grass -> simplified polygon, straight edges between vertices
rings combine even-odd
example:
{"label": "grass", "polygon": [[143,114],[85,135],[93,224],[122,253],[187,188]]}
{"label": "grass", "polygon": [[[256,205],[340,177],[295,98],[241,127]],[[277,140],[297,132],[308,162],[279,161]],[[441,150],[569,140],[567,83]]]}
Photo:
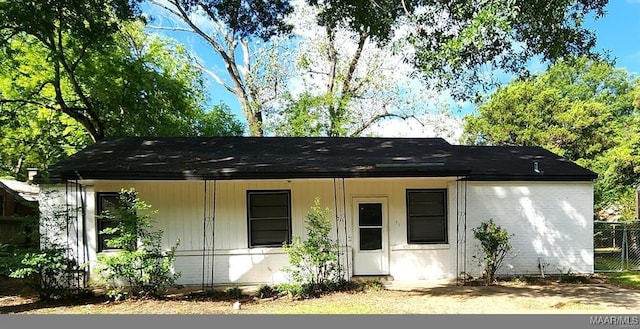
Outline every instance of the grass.
{"label": "grass", "polygon": [[[541,278],[533,276],[513,279],[517,284],[504,280],[493,286],[462,286],[448,285],[420,288],[410,291],[386,290],[380,282],[372,281],[350,285],[350,289],[326,294],[320,298],[298,299],[280,292],[271,298],[262,298],[245,294],[239,295],[239,287],[227,287],[218,290],[177,292],[161,299],[136,299],[114,302],[103,296],[73,300],[41,301],[26,291],[14,291],[8,288],[16,286],[15,281],[8,281],[0,287],[0,313],[65,314],[220,314],[436,314],[459,313],[479,314],[526,313],[583,313],[587,312],[626,313],[640,308],[640,272],[630,273],[612,273],[589,276],[590,284],[575,284],[583,282],[569,275]],[[255,292],[265,295],[276,292],[273,288],[265,286]],[[233,305],[237,300],[242,304],[240,309],[234,309]]]}
{"label": "grass", "polygon": [[608,277],[611,283],[615,284],[622,287],[634,289],[640,289],[640,272],[617,272],[613,273],[601,273],[601,275]]}
{"label": "grass", "polygon": [[594,267],[596,271],[600,271],[621,270],[622,268],[622,262],[620,256],[616,256],[618,257],[595,257],[594,262]]}

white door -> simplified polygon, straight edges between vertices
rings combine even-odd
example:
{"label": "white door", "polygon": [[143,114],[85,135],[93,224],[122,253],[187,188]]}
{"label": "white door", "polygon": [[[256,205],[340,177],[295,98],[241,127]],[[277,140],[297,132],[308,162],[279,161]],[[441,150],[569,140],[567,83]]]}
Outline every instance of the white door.
{"label": "white door", "polygon": [[355,198],[353,204],[354,234],[353,257],[354,275],[389,275],[388,242],[388,227],[387,202],[386,198]]}

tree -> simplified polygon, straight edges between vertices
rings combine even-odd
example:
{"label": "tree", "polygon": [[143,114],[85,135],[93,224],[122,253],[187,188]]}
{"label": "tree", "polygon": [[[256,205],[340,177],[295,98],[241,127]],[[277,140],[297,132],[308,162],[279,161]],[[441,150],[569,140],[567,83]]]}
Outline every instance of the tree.
{"label": "tree", "polygon": [[44,108],[40,108],[32,106],[22,106],[19,111],[7,110],[8,105],[0,109],[0,176],[6,175],[22,181],[27,179],[27,168],[45,168],[63,157],[71,155],[89,143],[90,138],[78,123],[62,113]]}
{"label": "tree", "polygon": [[600,177],[596,184],[596,200],[597,208],[603,207],[619,198],[634,183],[638,182],[639,160],[635,141],[640,139],[638,127],[638,80],[634,80],[633,76],[607,62],[579,58],[556,63],[546,72],[527,79],[514,80],[508,85],[497,90],[488,101],[480,106],[477,114],[465,117],[464,142],[483,145],[530,145],[541,146],[597,172]]}
{"label": "tree", "polygon": [[[293,11],[290,2],[283,0],[267,3],[263,1],[181,0],[153,1],[179,19],[184,25],[164,28],[194,32],[209,44],[224,63],[225,78],[213,69],[205,69],[219,84],[238,98],[252,135],[264,135],[263,123],[268,121],[275,133],[290,135],[304,134],[357,135],[377,120],[390,117],[408,118],[414,115],[390,107],[375,112],[368,108],[365,114],[354,107],[363,96],[373,99],[380,96],[367,94],[358,84],[358,77],[362,77],[361,55],[375,43],[385,51],[405,52],[406,58],[423,76],[441,90],[449,90],[459,99],[474,99],[477,86],[491,85],[491,81],[485,81],[487,68],[524,74],[527,61],[538,54],[545,61],[554,61],[572,55],[591,54],[595,36],[581,25],[585,17],[594,12],[599,17],[606,2],[602,0],[567,1],[529,1],[523,4],[497,0],[481,2],[470,0],[429,1],[407,0],[401,1],[311,0],[305,1],[317,9],[316,22],[324,28],[323,57],[316,63],[327,77],[321,93],[311,87],[300,92],[282,93],[291,77],[281,75],[283,63],[287,63],[285,51],[274,50],[273,37],[291,31],[286,17]],[[342,56],[346,53],[336,41],[345,32],[354,38],[355,50],[346,62]],[[393,49],[392,42],[398,38],[408,42],[415,50],[409,51]],[[282,120],[303,126],[276,127]],[[374,72],[372,82],[389,81],[380,78],[380,72]],[[278,59],[261,63],[257,58],[274,58]],[[269,41],[264,48],[257,46],[258,41]],[[267,112],[274,116],[274,120],[264,119]],[[235,56],[242,53],[242,61]],[[206,23],[199,24],[204,16]]]}
{"label": "tree", "polygon": [[463,99],[474,99],[478,85],[492,84],[486,80],[487,70],[501,70],[512,73],[525,74],[526,64],[533,56],[540,56],[542,60],[551,62],[572,56],[591,54],[595,43],[595,35],[581,25],[589,15],[594,13],[596,18],[603,16],[607,0],[579,0],[523,1],[519,2],[496,0],[485,1],[467,0],[428,1],[416,0],[363,2],[356,0],[309,0],[321,9],[320,21],[323,26],[344,26],[357,33],[365,31],[383,43],[389,41],[398,31],[398,24],[408,22],[412,26],[408,30],[408,39],[415,48],[415,55],[412,60],[416,68],[428,79],[433,79],[441,89],[451,89],[456,97]]}
{"label": "tree", "polygon": [[[209,44],[225,65],[226,77],[221,76],[212,70],[204,70],[213,77],[215,81],[237,97],[248,125],[250,134],[256,136],[260,136],[264,133],[262,125],[263,121],[263,110],[268,100],[258,86],[262,74],[261,67],[255,67],[257,54],[251,49],[251,41],[256,40],[268,41],[272,38],[290,32],[291,26],[286,23],[284,18],[291,12],[292,8],[287,0],[263,0],[253,1],[241,0],[237,1],[225,0],[174,0],[162,1],[150,0],[150,2],[165,10],[184,23],[186,27],[176,27],[172,29],[194,32]],[[213,27],[208,29],[206,25],[198,24],[197,19],[204,17]],[[266,47],[264,57],[268,58],[277,48]],[[282,81],[277,76],[278,80],[272,82],[271,86],[277,93],[277,84]],[[242,51],[242,62],[238,60],[236,54]]]}
{"label": "tree", "polygon": [[296,60],[296,73],[291,74],[299,84],[296,88],[302,90],[294,95],[290,93],[286,97],[279,116],[269,121],[277,135],[302,136],[358,136],[365,133],[375,123],[387,118],[406,119],[412,118],[419,121],[418,117],[428,111],[426,98],[432,95],[420,80],[411,78],[412,68],[404,62],[403,50],[407,50],[407,43],[397,42],[392,44],[380,45],[375,42],[375,35],[370,34],[368,27],[362,26],[357,34],[343,26],[328,24],[323,26],[314,24],[325,12],[299,3],[296,7],[295,20],[300,29],[294,29],[294,33],[302,40],[298,41]]}
{"label": "tree", "polygon": [[[96,108],[97,103],[85,88],[85,82],[80,79],[78,74],[85,59],[93,54],[106,54],[113,39],[114,33],[119,30],[121,22],[134,19],[136,11],[136,0],[53,0],[44,2],[19,0],[21,1],[0,1],[0,48],[7,59],[2,64],[10,62],[15,65],[16,78],[35,73],[40,73],[27,85],[22,85],[17,88],[18,95],[0,95],[0,102],[5,104],[36,105],[65,113],[83,126],[95,141],[105,136],[105,127]],[[43,92],[49,94],[44,97]],[[27,73],[21,70],[32,71]]]}
{"label": "tree", "polygon": [[241,135],[244,129],[223,104],[208,111],[208,100],[204,92],[202,73],[192,65],[193,59],[184,47],[172,40],[145,34],[141,22],[124,23],[108,43],[103,43],[102,50],[84,54],[73,71],[73,78],[90,103],[93,115],[86,117],[93,127],[100,127],[99,134],[76,117],[69,115],[64,108],[72,102],[80,102],[75,109],[85,108],[68,78],[57,75],[55,65],[47,55],[50,51],[30,35],[14,36],[0,55],[0,132],[1,155],[0,172],[24,179],[26,167],[45,168],[62,157],[72,154],[95,139],[112,136],[184,136]]}

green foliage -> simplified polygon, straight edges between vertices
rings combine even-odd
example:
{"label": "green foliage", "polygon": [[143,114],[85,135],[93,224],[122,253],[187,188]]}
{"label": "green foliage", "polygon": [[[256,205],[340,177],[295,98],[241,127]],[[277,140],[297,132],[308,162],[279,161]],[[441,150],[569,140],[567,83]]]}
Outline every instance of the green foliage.
{"label": "green foliage", "polygon": [[193,65],[194,58],[185,47],[172,40],[146,34],[142,23],[133,19],[137,13],[137,0],[93,0],[89,1],[0,2],[0,18],[6,18],[7,23],[0,28],[0,137],[0,173],[16,177],[24,177],[24,167],[36,167],[42,169],[94,141],[111,136],[180,136],[241,134],[242,128],[226,108],[207,111],[208,100],[205,94],[202,72]]}
{"label": "green foliage", "polygon": [[63,296],[69,292],[69,286],[76,278],[75,271],[80,268],[77,263],[71,258],[67,257],[66,249],[60,248],[46,248],[38,251],[30,252],[26,253],[23,257],[19,268],[11,273],[11,277],[24,279],[28,279],[32,282],[32,286],[38,291],[40,298],[45,299],[50,299],[59,296]]}
{"label": "green foliage", "polygon": [[277,289],[269,285],[261,285],[258,290],[257,293],[258,298],[269,298],[274,296],[278,293]]}
{"label": "green foliage", "polygon": [[227,104],[219,104],[214,106],[212,110],[202,114],[197,121],[196,126],[197,135],[209,137],[218,136],[241,136],[244,132],[245,127],[231,112],[231,110]]}
{"label": "green foliage", "polygon": [[[244,128],[224,105],[218,105],[207,111],[208,99],[204,92],[204,82],[201,71],[193,66],[193,57],[185,47],[172,40],[146,34],[141,22],[127,22],[118,25],[104,43],[97,45],[86,39],[86,49],[76,49],[75,31],[66,31],[63,40],[64,57],[57,61],[52,47],[30,33],[19,33],[0,43],[0,175],[6,174],[21,179],[25,178],[28,166],[43,169],[100,138],[112,136],[213,136],[242,134]],[[72,61],[76,64],[65,71],[61,60]]]}
{"label": "green foliage", "polygon": [[[40,249],[14,249],[12,254],[8,270],[12,271],[9,276],[15,278],[26,279],[38,293],[41,299],[50,299],[69,296],[84,291],[79,284],[83,279],[84,269],[73,256],[62,237],[66,235],[68,215],[68,209],[60,204],[42,208],[40,216],[40,231],[42,235],[40,241]],[[46,196],[50,192],[44,192]]]}
{"label": "green foliage", "polygon": [[226,289],[224,292],[226,295],[227,296],[233,299],[239,300],[240,298],[241,300],[244,295],[242,289],[236,286],[237,287],[231,287]]}
{"label": "green foliage", "polygon": [[161,247],[163,231],[151,231],[153,225],[152,216],[157,212],[149,211],[151,207],[138,198],[136,191],[123,189],[119,194],[119,206],[115,209],[113,214],[109,213],[104,214],[105,217],[118,220],[118,226],[105,229],[99,234],[114,234],[115,236],[106,241],[110,247],[121,249],[114,254],[101,254],[97,256],[101,272],[105,280],[110,281],[122,280],[130,287],[132,296],[140,296],[157,297],[166,293],[167,288],[176,286],[175,282],[181,274],[173,272],[173,264],[177,244],[165,252]]}
{"label": "green foliage", "polygon": [[407,40],[415,47],[414,65],[429,79],[437,80],[439,88],[452,90],[457,98],[474,98],[479,84],[493,84],[486,72],[494,70],[524,74],[528,60],[537,55],[545,61],[552,62],[575,55],[591,55],[596,36],[583,25],[588,16],[602,17],[607,1],[593,0],[580,1],[562,0],[516,2],[496,0],[478,2],[470,0],[448,1],[431,1],[405,0],[399,5],[397,1],[386,1],[365,2],[354,0],[331,0],[327,1],[307,0],[320,8],[319,21],[326,26],[344,26],[357,33],[365,31],[381,42],[392,40],[394,30],[400,23],[409,23]]}
{"label": "green foliage", "polygon": [[325,97],[319,96],[315,96],[305,93],[293,99],[291,95],[287,96],[288,102],[281,114],[282,118],[275,130],[278,136],[311,137],[315,137],[327,135],[328,131],[328,123],[323,118],[323,110],[326,106],[326,101]]}
{"label": "green foliage", "polygon": [[565,275],[565,273],[561,273],[558,280],[559,283],[567,283],[574,284],[578,283],[583,284],[587,284],[591,283],[589,277],[582,275],[577,275],[569,270]]}
{"label": "green foliage", "polygon": [[506,255],[511,248],[510,240],[513,235],[511,235],[504,229],[493,222],[493,218],[488,221],[481,223],[479,227],[471,229],[475,239],[479,240],[482,257],[481,261],[484,266],[485,284],[489,285],[494,283],[496,273],[500,268]]}
{"label": "green foliage", "polygon": [[259,38],[265,41],[279,34],[288,32],[293,28],[284,19],[293,9],[287,0],[220,1],[204,0],[199,1],[193,0],[181,1],[171,0],[168,2],[179,4],[184,11],[190,14],[201,13],[202,7],[207,9],[203,12],[212,20],[217,22],[221,25],[228,26],[233,33],[229,37],[234,39]]}
{"label": "green foliage", "polygon": [[[0,20],[7,23],[0,26],[0,54],[2,65],[11,75],[13,82],[9,92],[1,91],[0,104],[36,106],[65,113],[82,125],[94,140],[103,138],[105,134],[103,118],[99,118],[101,105],[112,106],[117,104],[104,104],[91,96],[93,82],[82,73],[93,63],[100,62],[111,64],[110,53],[113,49],[115,33],[120,30],[122,23],[133,20],[137,9],[135,0],[101,0],[79,1],[52,0],[54,1],[0,1]],[[99,72],[94,72],[91,78],[100,79]],[[109,108],[116,113],[122,109],[116,106]],[[95,57],[101,57],[104,61],[94,61]]]}
{"label": "green foliage", "polygon": [[384,290],[385,288],[384,284],[379,279],[371,279],[373,280],[358,281],[336,280],[338,281],[328,282],[323,285],[318,285],[314,286],[309,284],[291,283],[285,283],[276,285],[275,290],[280,293],[285,293],[294,298],[308,298],[317,297],[324,293],[339,291],[359,292],[372,290],[377,291]]}
{"label": "green foliage", "polygon": [[626,272],[604,273],[600,274],[608,277],[611,282],[617,285],[624,287],[635,289],[640,289],[640,272],[635,271],[631,272]]}
{"label": "green foliage", "polygon": [[17,270],[21,267],[22,260],[27,253],[34,252],[33,248],[22,248],[16,247],[12,245],[6,244],[0,244],[0,276],[10,276],[11,273]]}
{"label": "green foliage", "polygon": [[465,117],[464,142],[483,145],[530,145],[541,146],[600,174],[595,189],[596,208],[600,209],[611,204],[623,205],[625,216],[631,216],[633,203],[619,201],[629,199],[631,185],[637,183],[640,170],[640,133],[637,101],[640,88],[637,80],[624,70],[614,68],[610,63],[579,58],[574,60],[558,62],[546,72],[528,79],[514,81],[495,92],[487,102],[481,105],[477,115]]}
{"label": "green foliage", "polygon": [[290,266],[286,268],[294,283],[302,286],[301,294],[312,296],[320,295],[319,294],[343,280],[341,269],[338,263],[338,244],[329,237],[332,226],[332,223],[328,215],[330,210],[321,208],[319,198],[316,198],[314,204],[306,215],[305,226],[307,233],[307,237],[304,241],[298,236],[293,236],[291,244],[284,244],[282,249],[288,254]]}

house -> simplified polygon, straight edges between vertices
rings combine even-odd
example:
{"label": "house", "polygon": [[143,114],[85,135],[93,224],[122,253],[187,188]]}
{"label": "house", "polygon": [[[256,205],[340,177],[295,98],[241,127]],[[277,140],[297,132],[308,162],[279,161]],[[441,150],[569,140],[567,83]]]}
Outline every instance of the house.
{"label": "house", "polygon": [[513,250],[506,259],[502,274],[538,274],[540,264],[546,265],[545,272],[593,273],[593,189],[594,173],[539,147],[454,146],[439,138],[291,138],[282,137],[144,138],[107,138],[60,162],[48,170],[49,183],[40,187],[50,195],[41,208],[63,204],[72,210],[66,232],[62,236],[91,273],[98,253],[112,252],[98,233],[103,228],[113,224],[96,217],[122,188],[136,188],[140,198],[157,210],[156,227],[164,231],[163,242],[167,248],[180,240],[175,263],[182,284],[276,283],[287,280],[282,268],[288,264],[288,258],[280,246],[294,235],[305,236],[304,217],[317,197],[335,220],[334,237],[340,244],[340,261],[346,277],[370,275],[390,275],[396,280],[427,280],[456,277],[462,272],[479,276],[478,242],[473,239],[472,229],[491,218],[513,235]]}
{"label": "house", "polygon": [[0,179],[0,244],[25,245],[31,245],[37,243],[37,238],[33,235],[37,230],[38,204],[38,197],[39,191],[38,187],[27,183],[9,179]]}

